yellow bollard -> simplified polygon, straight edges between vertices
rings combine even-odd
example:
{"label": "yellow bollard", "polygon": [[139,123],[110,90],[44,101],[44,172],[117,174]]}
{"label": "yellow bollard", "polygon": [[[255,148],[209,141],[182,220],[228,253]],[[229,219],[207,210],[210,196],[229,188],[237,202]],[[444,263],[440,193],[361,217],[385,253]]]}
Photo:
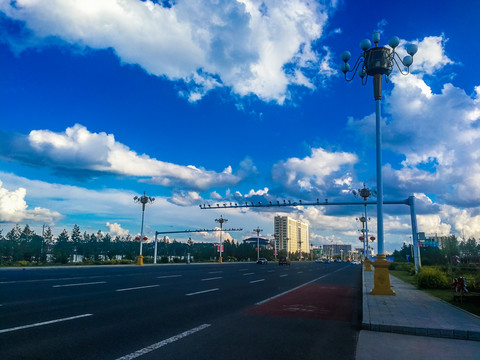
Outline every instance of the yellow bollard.
{"label": "yellow bollard", "polygon": [[365,271],[371,272],[372,270],[371,266],[371,262],[370,259],[366,258],[365,258],[364,263],[365,267]]}
{"label": "yellow bollard", "polygon": [[388,269],[390,264],[386,259],[386,255],[382,254],[383,255],[377,255],[377,260],[373,263],[374,269],[375,267],[374,274],[374,287],[369,294],[373,295],[395,295],[395,293],[390,287],[390,281]]}

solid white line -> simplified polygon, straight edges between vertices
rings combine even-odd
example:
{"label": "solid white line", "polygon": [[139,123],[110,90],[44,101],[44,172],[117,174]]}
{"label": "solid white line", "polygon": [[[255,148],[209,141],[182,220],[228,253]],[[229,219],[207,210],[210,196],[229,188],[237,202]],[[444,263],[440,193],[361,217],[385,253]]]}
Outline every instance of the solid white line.
{"label": "solid white line", "polygon": [[213,288],[215,289],[211,289],[197,292],[185,294],[187,296],[189,296],[201,294],[210,292],[217,291],[220,289],[218,288]]}
{"label": "solid white line", "polygon": [[299,274],[303,273],[303,271],[299,271],[299,272],[296,273]]}
{"label": "solid white line", "polygon": [[157,277],[158,279],[171,278],[181,277],[184,275],[167,275],[165,276],[161,276]]}
{"label": "solid white line", "polygon": [[280,275],[280,277],[285,277],[289,275],[287,274],[284,274]]}
{"label": "solid white line", "polygon": [[223,273],[223,271],[213,271],[208,273],[209,274],[214,274],[219,273]]}
{"label": "solid white line", "polygon": [[248,271],[248,268],[244,269],[240,269],[237,271]]}
{"label": "solid white line", "polygon": [[264,279],[259,279],[261,280],[256,280],[248,282],[251,284],[253,283],[262,282],[266,280]]}
{"label": "solid white line", "polygon": [[341,268],[330,273],[329,273],[305,283],[294,288],[264,300],[257,303],[254,305],[260,305],[272,300],[281,296],[289,293],[309,284],[319,280],[325,277],[334,273],[342,270],[348,267],[348,266]]}
{"label": "solid white line", "polygon": [[65,318],[48,321],[44,322],[27,325],[12,328],[0,330],[0,333],[4,333],[23,329],[41,326],[56,323],[71,320],[91,316],[94,314],[84,314],[82,315],[81,315]]}
{"label": "solid white line", "polygon": [[52,287],[56,288],[63,287],[81,286],[87,285],[100,284],[104,284],[107,282],[105,281],[100,281],[102,282],[98,282],[80,283],[69,284],[61,285],[53,285]]}
{"label": "solid white line", "polygon": [[213,278],[209,278],[201,279],[201,281],[207,281],[221,279],[224,277],[211,277]]}
{"label": "solid white line", "polygon": [[117,359],[118,360],[131,360],[160,348],[197,332],[209,327],[211,324],[204,324],[197,327],[184,332],[180,334],[174,336],[167,339],[151,345],[145,348],[130,354]]}
{"label": "solid white line", "polygon": [[251,273],[246,273],[242,275],[244,276],[253,275],[254,274],[252,271]]}
{"label": "solid white line", "polygon": [[274,270],[268,270],[267,272],[271,273],[276,271]]}
{"label": "solid white line", "polygon": [[151,285],[147,286],[144,286],[131,288],[119,289],[115,290],[118,292],[125,291],[136,290],[140,289],[151,288],[161,286],[159,285]]}

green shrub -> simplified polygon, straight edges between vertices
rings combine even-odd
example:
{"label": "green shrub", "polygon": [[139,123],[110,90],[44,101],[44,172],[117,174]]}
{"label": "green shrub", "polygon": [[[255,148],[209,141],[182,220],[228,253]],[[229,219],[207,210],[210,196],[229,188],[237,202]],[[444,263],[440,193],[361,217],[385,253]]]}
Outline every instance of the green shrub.
{"label": "green shrub", "polygon": [[391,270],[404,271],[409,273],[410,274],[415,273],[415,268],[413,263],[399,262],[391,262],[389,268]]}
{"label": "green shrub", "polygon": [[24,260],[20,260],[20,261],[15,262],[14,266],[21,266],[19,267],[29,266],[31,265],[29,261]]}
{"label": "green shrub", "polygon": [[450,285],[447,277],[445,273],[438,269],[433,267],[422,267],[419,272],[417,276],[417,282],[419,288],[430,289],[439,289],[448,288]]}

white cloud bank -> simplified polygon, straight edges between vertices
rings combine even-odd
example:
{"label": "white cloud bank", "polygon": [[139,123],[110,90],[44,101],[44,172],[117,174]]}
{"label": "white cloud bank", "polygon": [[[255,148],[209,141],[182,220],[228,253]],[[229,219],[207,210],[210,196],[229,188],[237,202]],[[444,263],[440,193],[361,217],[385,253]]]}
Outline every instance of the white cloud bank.
{"label": "white cloud bank", "polygon": [[115,223],[106,222],[106,225],[109,230],[109,232],[112,237],[119,236],[125,236],[129,235],[129,230],[125,229],[123,229],[121,225],[119,223],[113,222]]}
{"label": "white cloud bank", "polygon": [[27,192],[25,188],[20,187],[13,191],[9,191],[3,187],[3,182],[0,180],[0,222],[19,222],[30,221],[52,223],[64,217],[58,212],[39,207],[35,207],[34,209],[29,209],[25,199]]}
{"label": "white cloud bank", "polygon": [[[231,87],[235,93],[242,96],[254,94],[263,100],[281,103],[288,97],[288,86],[293,85],[315,87],[302,72],[320,68],[320,75],[329,77],[332,72],[331,67],[312,50],[311,43],[320,38],[328,17],[329,8],[315,1],[297,0],[260,0],[196,1],[180,0],[173,2],[171,7],[165,7],[152,1],[126,0],[81,1],[75,0],[20,0],[14,1],[0,0],[0,9],[10,18],[21,21],[32,31],[38,45],[53,38],[60,39],[75,46],[102,49],[112,48],[124,63],[137,64],[153,75],[164,76],[172,80],[182,80],[189,85],[188,97],[190,101],[196,101],[213,88],[224,86]],[[31,39],[30,46],[36,41]],[[291,70],[285,69],[286,64]]]}
{"label": "white cloud bank", "polygon": [[275,164],[273,168],[273,179],[284,187],[293,191],[301,191],[312,192],[316,196],[319,190],[326,189],[336,186],[350,186],[352,179],[351,174],[354,165],[358,162],[358,158],[356,154],[344,152],[329,152],[321,148],[313,148],[310,156],[300,159],[295,157]]}
{"label": "white cloud bank", "polygon": [[28,142],[31,148],[32,156],[40,158],[37,162],[47,164],[53,167],[60,167],[73,170],[86,170],[138,177],[148,177],[147,182],[170,187],[185,187],[192,189],[204,190],[216,186],[228,186],[235,185],[241,180],[241,176],[233,174],[230,166],[220,173],[199,168],[192,165],[183,166],[161,161],[144,154],[140,155],[130,149],[126,146],[116,141],[113,134],[99,133],[93,133],[83,126],[76,123],[74,127],[67,128],[65,132],[58,133],[47,130],[37,130],[31,131],[28,137]]}

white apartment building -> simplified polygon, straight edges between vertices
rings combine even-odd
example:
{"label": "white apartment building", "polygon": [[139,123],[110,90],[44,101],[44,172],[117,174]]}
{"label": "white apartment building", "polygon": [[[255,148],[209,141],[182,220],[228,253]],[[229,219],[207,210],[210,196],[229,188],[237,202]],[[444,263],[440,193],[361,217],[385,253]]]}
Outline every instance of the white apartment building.
{"label": "white apartment building", "polygon": [[274,232],[277,250],[285,250],[289,253],[293,253],[301,251],[304,254],[309,254],[309,228],[308,224],[302,222],[286,216],[275,216],[274,221]]}

